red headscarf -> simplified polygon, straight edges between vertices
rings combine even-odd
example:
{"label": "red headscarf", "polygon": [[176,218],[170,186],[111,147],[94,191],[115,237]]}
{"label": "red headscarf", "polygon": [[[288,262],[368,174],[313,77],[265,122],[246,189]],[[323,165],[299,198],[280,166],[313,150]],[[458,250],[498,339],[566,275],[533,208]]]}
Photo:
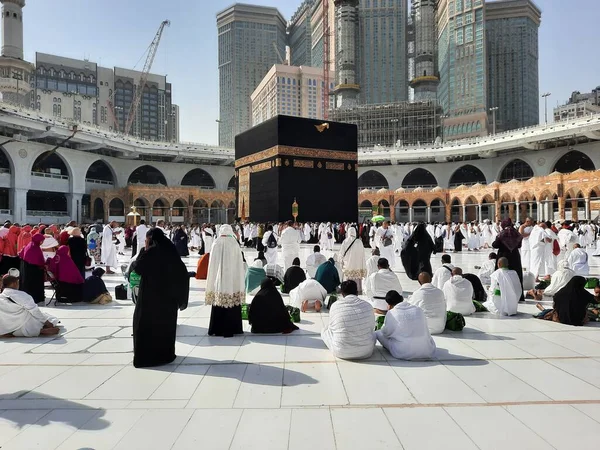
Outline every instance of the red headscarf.
{"label": "red headscarf", "polygon": [[75,284],[81,284],[85,282],[75,264],[69,255],[69,249],[67,246],[63,246],[58,249],[55,257],[49,260],[48,264],[48,268],[54,275],[56,279],[60,282]]}
{"label": "red headscarf", "polygon": [[13,224],[9,229],[9,231],[5,238],[5,243],[3,253],[5,256],[16,257],[17,255],[17,246],[18,236],[21,229]]}
{"label": "red headscarf", "polygon": [[24,248],[19,252],[19,257],[24,261],[30,264],[38,266],[44,266],[45,264],[43,253],[41,249],[41,244],[44,240],[44,236],[40,234],[36,234],[31,238],[31,242]]}
{"label": "red headscarf", "polygon": [[59,245],[63,246],[64,245],[68,245],[69,233],[66,231],[62,231],[64,232],[61,232],[58,239]]}
{"label": "red headscarf", "polygon": [[32,235],[31,230],[32,230],[31,226],[27,225],[25,225],[22,229],[20,234],[19,235],[17,243],[17,251],[20,252],[31,242]]}

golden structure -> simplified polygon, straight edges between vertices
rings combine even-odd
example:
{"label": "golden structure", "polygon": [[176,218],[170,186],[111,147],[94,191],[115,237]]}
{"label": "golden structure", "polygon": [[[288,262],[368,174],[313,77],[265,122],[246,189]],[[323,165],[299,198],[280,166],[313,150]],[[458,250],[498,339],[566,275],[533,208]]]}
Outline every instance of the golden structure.
{"label": "golden structure", "polygon": [[418,188],[411,190],[402,188],[392,191],[386,189],[374,190],[364,189],[359,192],[359,209],[362,218],[372,214],[382,214],[394,221],[468,221],[489,219],[495,221],[508,217],[514,220],[522,221],[529,216],[537,220],[572,220],[595,219],[600,209],[600,170],[590,171],[579,169],[569,174],[553,173],[543,177],[537,177],[524,181],[511,180],[505,183],[494,182],[487,185],[478,184],[447,189],[437,187],[430,189]]}

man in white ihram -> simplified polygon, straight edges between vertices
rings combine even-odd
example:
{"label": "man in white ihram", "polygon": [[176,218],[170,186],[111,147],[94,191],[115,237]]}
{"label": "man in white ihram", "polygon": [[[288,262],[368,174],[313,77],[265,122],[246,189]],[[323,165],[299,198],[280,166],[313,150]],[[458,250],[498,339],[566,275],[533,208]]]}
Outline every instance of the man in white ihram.
{"label": "man in white ihram", "polygon": [[518,302],[522,295],[522,288],[517,272],[509,269],[509,263],[507,258],[502,257],[498,261],[498,269],[491,276],[491,282],[488,300],[484,304],[488,311],[496,315],[511,316],[517,314]]}
{"label": "man in white ihram", "polygon": [[307,258],[306,264],[308,276],[313,279],[319,266],[327,261],[327,259],[324,255],[320,253],[320,245],[315,245],[313,249],[313,253]]}
{"label": "man in white ihram", "polygon": [[432,284],[438,289],[442,289],[444,285],[452,276],[452,271],[454,267],[451,263],[451,256],[447,254],[443,254],[441,260],[442,266],[436,270],[433,276]]}
{"label": "man in white ihram", "polygon": [[281,245],[284,262],[284,271],[293,265],[293,260],[297,257],[299,257],[301,239],[300,235],[293,225],[294,222],[288,221],[285,228],[281,234],[279,241],[280,246]]}
{"label": "man in white ihram", "polygon": [[580,244],[573,244],[573,249],[570,253],[568,259],[568,266],[574,271],[576,275],[583,276],[588,276],[590,271],[588,258],[588,253],[581,248]]}
{"label": "man in white ihram", "polygon": [[430,334],[439,334],[444,331],[447,317],[446,310],[446,302],[443,291],[434,286],[431,282],[431,277],[428,272],[423,272],[418,275],[418,280],[420,284],[420,288],[415,291],[408,301],[409,303],[422,309],[425,315]]}
{"label": "man in white ihram", "polygon": [[390,291],[395,291],[402,294],[402,287],[397,275],[390,269],[388,261],[384,258],[380,258],[378,262],[378,271],[369,276],[365,282],[364,290],[365,294],[370,300],[376,312],[383,315],[387,313],[388,309],[388,305],[386,301],[386,294]]}
{"label": "man in white ihram", "polygon": [[444,284],[443,290],[446,300],[447,311],[449,311],[462,314],[463,316],[472,315],[475,311],[475,307],[472,300],[473,298],[473,287],[470,281],[462,277],[462,268],[455,267],[452,273],[453,277]]}
{"label": "man in white ihram", "polygon": [[377,230],[375,238],[375,242],[379,249],[381,257],[387,259],[389,263],[391,269],[393,270],[394,266],[394,234],[390,226],[390,221],[385,221],[382,227]]}
{"label": "man in white ihram", "polygon": [[137,235],[136,240],[137,238],[137,247],[136,247],[138,252],[143,248],[145,247],[146,237],[146,235],[149,229],[145,224],[145,220],[141,220],[139,226],[137,226],[136,231]]}
{"label": "man in white ihram", "polygon": [[113,231],[117,224],[114,220],[104,227],[102,235],[101,254],[101,261],[106,267],[106,274],[114,274],[110,267],[117,267],[118,263],[117,258],[117,251],[115,243],[113,241],[114,233]]}
{"label": "man in white ihram", "polygon": [[537,280],[539,276],[546,276],[548,271],[546,259],[546,246],[551,243],[552,239],[547,236],[546,231],[546,224],[542,221],[539,225],[534,226],[529,237],[530,253],[530,270]]}

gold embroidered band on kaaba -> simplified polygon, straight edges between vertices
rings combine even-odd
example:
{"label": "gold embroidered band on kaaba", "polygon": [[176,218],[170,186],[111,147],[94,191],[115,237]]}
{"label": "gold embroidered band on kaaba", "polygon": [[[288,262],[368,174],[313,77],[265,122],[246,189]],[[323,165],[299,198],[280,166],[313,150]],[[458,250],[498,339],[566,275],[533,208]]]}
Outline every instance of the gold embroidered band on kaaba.
{"label": "gold embroidered band on kaaba", "polygon": [[235,161],[235,167],[238,168],[277,156],[285,156],[311,158],[331,160],[354,161],[358,161],[357,153],[322,149],[314,149],[308,148],[277,145],[268,149],[256,153],[239,159]]}

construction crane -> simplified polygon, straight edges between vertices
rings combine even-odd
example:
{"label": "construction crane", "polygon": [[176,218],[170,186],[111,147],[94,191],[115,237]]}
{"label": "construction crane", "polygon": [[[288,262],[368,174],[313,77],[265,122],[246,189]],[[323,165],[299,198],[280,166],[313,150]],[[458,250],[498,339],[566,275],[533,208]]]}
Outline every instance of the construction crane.
{"label": "construction crane", "polygon": [[123,133],[127,136],[129,134],[138,109],[151,68],[154,61],[163,32],[165,27],[170,26],[170,21],[165,19],[161,24],[149,48],[147,57],[134,98],[132,102]]}
{"label": "construction crane", "polygon": [[324,47],[323,52],[323,65],[324,87],[323,97],[324,113],[324,119],[328,119],[329,114],[330,94],[330,65],[331,61],[330,54],[330,40],[331,32],[329,24],[329,0],[322,0],[323,18],[323,43]]}

